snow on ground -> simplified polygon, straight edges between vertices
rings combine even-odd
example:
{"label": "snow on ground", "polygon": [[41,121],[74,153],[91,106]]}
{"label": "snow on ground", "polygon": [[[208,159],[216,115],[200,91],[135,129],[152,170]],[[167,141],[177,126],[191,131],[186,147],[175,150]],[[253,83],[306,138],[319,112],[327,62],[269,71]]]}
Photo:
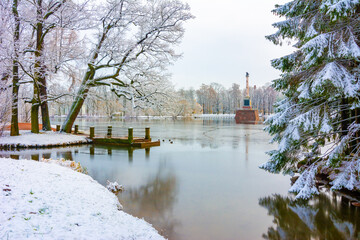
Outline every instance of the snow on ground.
{"label": "snow on ground", "polygon": [[5,134],[3,137],[0,137],[0,145],[7,146],[12,146],[16,145],[18,147],[42,147],[47,146],[70,145],[75,144],[86,143],[90,141],[85,137],[87,136],[55,132],[42,132],[39,134],[34,134],[29,131],[21,131],[19,136],[10,136]]}
{"label": "snow on ground", "polygon": [[0,239],[154,239],[163,239],[152,226],[144,221],[118,210],[121,206],[118,201],[117,197],[89,176],[56,164],[26,160],[14,160],[0,157]]}

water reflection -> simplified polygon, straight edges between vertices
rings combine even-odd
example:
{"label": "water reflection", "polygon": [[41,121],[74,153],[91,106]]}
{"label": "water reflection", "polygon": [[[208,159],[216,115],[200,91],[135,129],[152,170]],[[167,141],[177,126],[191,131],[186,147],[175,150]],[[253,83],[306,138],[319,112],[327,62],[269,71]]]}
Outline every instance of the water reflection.
{"label": "water reflection", "polygon": [[336,240],[345,239],[360,239],[360,209],[351,205],[348,199],[335,194],[323,189],[322,193],[318,196],[309,201],[295,201],[290,197],[284,197],[276,194],[259,200],[259,205],[268,209],[268,214],[274,217],[273,223],[276,225],[269,228],[267,233],[263,234],[263,238],[268,239],[332,239]]}
{"label": "water reflection", "polygon": [[128,156],[129,162],[130,164],[133,160],[133,156],[134,148],[130,147],[128,149]]}
{"label": "water reflection", "polygon": [[32,154],[31,157],[32,160],[39,161],[40,157],[39,155],[41,154]]}
{"label": "water reflection", "polygon": [[150,158],[150,148],[142,149],[129,147],[103,146],[85,145],[80,146],[68,147],[49,148],[37,149],[22,149],[11,151],[0,151],[0,157],[10,158],[18,160],[21,159],[30,159],[38,161],[43,158],[48,159],[60,159],[73,160],[78,161],[76,156],[80,153],[89,155],[90,159],[94,159],[95,155],[107,155],[111,157],[115,151],[115,153],[122,152],[127,152],[129,162],[132,162],[134,157],[133,156],[135,150],[144,151],[145,153],[145,158],[148,159]]}
{"label": "water reflection", "polygon": [[[0,152],[2,156],[16,155],[21,159],[30,159],[32,155],[36,155],[40,158],[49,155],[54,159],[66,156],[71,157],[85,167],[90,175],[101,184],[105,185],[107,180],[116,181],[125,187],[125,191],[119,196],[126,212],[140,218],[144,218],[165,236],[172,240],[205,240],[260,239],[263,231],[272,225],[272,217],[266,216],[266,212],[258,203],[259,198],[273,193],[286,194],[289,186],[288,178],[278,175],[269,174],[257,167],[266,160],[265,152],[274,148],[268,144],[269,138],[259,125],[238,125],[233,120],[215,121],[174,121],[170,120],[152,121],[121,121],[117,122],[104,120],[93,122],[83,119],[84,126],[94,125],[99,133],[103,128],[105,134],[108,125],[113,125],[113,131],[124,129],[131,126],[142,131],[137,134],[142,134],[145,126],[151,126],[151,138],[156,139],[161,139],[161,146],[149,149],[131,149],[115,147],[85,145],[68,148],[47,149],[6,152]],[[169,139],[173,141],[172,145]]]}
{"label": "water reflection", "polygon": [[9,155],[10,158],[17,160],[19,160],[19,155]]}
{"label": "water reflection", "polygon": [[173,208],[177,198],[178,186],[176,177],[169,169],[165,169],[164,165],[160,165],[159,169],[154,176],[149,177],[148,181],[144,185],[127,189],[119,195],[120,202],[125,203],[124,210],[147,221],[152,223],[162,235],[170,239],[175,239],[175,228],[179,223],[173,215]]}

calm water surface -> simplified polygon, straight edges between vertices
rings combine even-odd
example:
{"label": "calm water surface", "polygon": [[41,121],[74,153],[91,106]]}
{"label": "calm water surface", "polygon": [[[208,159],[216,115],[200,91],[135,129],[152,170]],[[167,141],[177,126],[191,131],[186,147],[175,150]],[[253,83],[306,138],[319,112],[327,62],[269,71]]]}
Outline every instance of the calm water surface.
{"label": "calm water surface", "polygon": [[[169,120],[111,121],[103,120],[79,120],[80,129],[86,129],[93,124],[96,128],[96,134],[104,134],[108,125],[113,125],[114,135],[125,135],[128,127],[134,127],[134,136],[144,136],[144,126],[151,126],[151,137],[156,140],[161,138],[161,146],[149,150],[120,148],[116,147],[86,146],[63,148],[47,150],[34,150],[14,153],[2,152],[2,156],[7,156],[37,159],[45,157],[73,159],[85,166],[92,177],[105,186],[107,180],[116,181],[125,187],[125,191],[118,196],[126,212],[148,221],[165,237],[176,240],[229,239],[360,239],[360,209],[352,206],[346,199],[323,190],[320,196],[306,202],[297,202],[286,192],[291,184],[288,176],[270,174],[257,167],[268,159],[265,153],[275,147],[269,144],[270,137],[262,131],[263,125],[236,125],[233,120],[216,121],[206,120]],[[58,123],[54,119],[53,124]]]}

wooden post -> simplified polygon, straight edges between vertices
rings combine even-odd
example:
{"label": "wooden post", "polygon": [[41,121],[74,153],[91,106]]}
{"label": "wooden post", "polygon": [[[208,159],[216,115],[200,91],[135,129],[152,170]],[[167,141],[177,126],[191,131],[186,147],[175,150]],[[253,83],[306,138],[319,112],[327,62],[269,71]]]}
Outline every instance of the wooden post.
{"label": "wooden post", "polygon": [[91,139],[94,138],[95,134],[95,127],[90,127],[90,137]]}
{"label": "wooden post", "polygon": [[129,143],[132,143],[133,141],[133,128],[129,127],[131,128],[128,128],[128,139]]}
{"label": "wooden post", "polygon": [[78,127],[80,126],[76,125],[75,124],[74,134],[78,134]]}
{"label": "wooden post", "polygon": [[145,139],[150,139],[148,140],[152,139],[150,137],[150,127],[146,127],[145,130]]}
{"label": "wooden post", "polygon": [[112,126],[108,126],[107,137],[110,138],[112,137]]}
{"label": "wooden post", "polygon": [[60,125],[56,125],[56,130],[57,132],[60,131],[60,127],[62,127]]}

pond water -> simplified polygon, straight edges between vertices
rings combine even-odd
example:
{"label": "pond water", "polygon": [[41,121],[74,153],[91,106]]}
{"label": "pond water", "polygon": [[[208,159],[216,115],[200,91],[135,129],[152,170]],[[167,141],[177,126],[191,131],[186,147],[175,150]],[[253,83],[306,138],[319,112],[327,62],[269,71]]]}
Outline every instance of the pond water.
{"label": "pond water", "polygon": [[[93,120],[79,119],[79,129],[87,130],[89,126],[96,126],[96,135],[104,135],[108,125],[112,125],[114,135],[125,135],[128,127],[134,127],[134,136],[143,136],[145,127],[150,126],[152,139],[161,139],[161,146],[148,149],[133,149],[114,147],[85,145],[72,147],[14,152],[1,152],[1,156],[10,156],[14,158],[30,158],[36,160],[42,157],[73,159],[87,168],[89,174],[100,183],[106,185],[107,180],[116,181],[124,186],[125,191],[118,194],[125,211],[149,222],[165,237],[176,240],[231,239],[360,239],[360,209],[352,206],[348,200],[323,189],[321,195],[305,202],[294,201],[287,191],[290,186],[290,176],[269,174],[257,167],[268,159],[265,153],[275,147],[269,144],[270,137],[262,131],[263,125],[245,125],[235,124],[234,120],[164,120],[114,121],[103,119]],[[61,120],[55,119],[53,125]]]}

